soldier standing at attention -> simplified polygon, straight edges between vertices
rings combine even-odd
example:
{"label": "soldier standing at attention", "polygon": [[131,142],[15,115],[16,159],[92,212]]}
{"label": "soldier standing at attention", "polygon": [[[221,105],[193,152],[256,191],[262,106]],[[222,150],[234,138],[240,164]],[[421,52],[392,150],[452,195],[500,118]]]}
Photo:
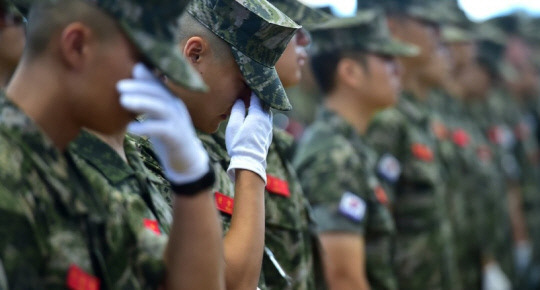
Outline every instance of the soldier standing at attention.
{"label": "soldier standing at attention", "polygon": [[[324,289],[324,278],[320,261],[316,234],[313,230],[314,225],[311,218],[309,205],[290,160],[294,138],[284,131],[274,127],[272,140],[267,157],[267,176],[268,182],[265,193],[265,245],[269,252],[265,256],[263,260],[263,272],[267,289]],[[302,77],[302,68],[307,59],[306,47],[310,44],[311,40],[308,30],[312,27],[328,21],[332,16],[308,7],[295,0],[270,0],[271,3],[304,28],[298,30],[277,62],[276,69],[281,82],[285,88],[297,85]],[[275,260],[269,259],[272,251]],[[279,266],[283,271],[275,271]]]}
{"label": "soldier standing at attention", "polygon": [[389,16],[389,27],[396,38],[415,44],[420,48],[420,54],[415,57],[399,59],[403,66],[402,82],[404,91],[396,107],[386,110],[375,116],[367,131],[367,141],[381,156],[382,163],[387,153],[396,157],[402,169],[401,176],[392,180],[385,179],[389,185],[389,195],[392,199],[392,211],[396,227],[396,246],[393,264],[400,289],[461,289],[461,282],[456,267],[452,238],[452,230],[446,204],[446,185],[442,173],[443,165],[436,151],[437,142],[432,131],[432,117],[427,105],[429,93],[436,80],[431,73],[431,62],[435,60],[440,46],[439,25],[445,14],[434,3],[426,1],[385,1],[384,6]]}
{"label": "soldier standing at attention", "polygon": [[399,68],[395,56],[411,56],[419,53],[416,47],[399,42],[391,37],[383,13],[375,10],[363,10],[354,18],[335,19],[315,28],[312,33],[314,38],[312,65],[314,75],[325,95],[324,105],[313,124],[309,126],[299,144],[294,163],[307,196],[312,206],[324,252],[323,260],[328,283],[331,289],[399,289],[392,266],[392,238],[396,229],[391,214],[392,202],[376,175],[377,170],[388,179],[398,179],[400,169],[396,159],[387,153],[377,168],[377,155],[365,142],[365,133],[371,120],[375,113],[396,103],[400,91]]}
{"label": "soldier standing at attention", "polygon": [[[6,221],[0,231],[0,256],[6,273],[9,289],[79,289],[80,285],[86,285],[86,289],[146,289],[162,286],[167,289],[222,289],[224,283],[220,232],[211,194],[208,189],[213,185],[213,172],[208,165],[208,156],[197,140],[185,107],[164,88],[146,66],[151,66],[176,83],[190,76],[175,49],[169,28],[174,27],[174,19],[181,14],[183,6],[169,1],[154,2],[150,5],[137,0],[113,1],[58,0],[53,2],[40,1],[33,6],[30,13],[26,48],[19,66],[0,103],[0,162],[3,166],[0,177],[0,220]],[[77,168],[67,147],[83,127],[105,134],[122,131],[138,113],[146,113],[152,117],[152,122],[137,125],[140,131],[154,137],[158,148],[155,153],[161,158],[175,193],[171,231],[168,237],[155,228],[156,215],[140,196],[119,191],[98,179],[87,177]],[[182,138],[175,137],[168,128],[183,130]],[[171,108],[172,112],[163,113],[163,108]]]}
{"label": "soldier standing at attention", "polygon": [[0,70],[0,88],[4,88],[10,79],[21,57],[25,43],[24,19],[20,12],[7,0],[1,0],[0,3]]}

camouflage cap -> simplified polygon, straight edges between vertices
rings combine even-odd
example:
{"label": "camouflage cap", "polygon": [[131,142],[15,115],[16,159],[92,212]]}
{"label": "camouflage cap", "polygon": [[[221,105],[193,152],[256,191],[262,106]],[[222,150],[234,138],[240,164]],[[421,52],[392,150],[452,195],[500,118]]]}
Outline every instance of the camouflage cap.
{"label": "camouflage cap", "polygon": [[404,14],[430,23],[439,24],[452,23],[458,21],[459,16],[446,9],[441,9],[440,5],[444,2],[444,5],[452,5],[448,2],[453,2],[456,0],[446,0],[442,1],[436,0],[360,0],[358,3],[358,9],[361,10],[365,8],[376,8],[378,7],[384,9],[387,13],[394,14]]}
{"label": "camouflage cap", "polygon": [[463,28],[457,26],[451,25],[444,25],[441,29],[441,37],[443,42],[448,43],[464,43],[471,42],[475,40],[474,34],[471,32]]}
{"label": "camouflage cap", "polygon": [[310,52],[316,54],[331,52],[337,50],[358,50],[373,53],[397,56],[416,56],[419,52],[418,47],[405,43],[393,38],[390,33],[384,16],[381,10],[371,9],[359,12],[356,16],[344,18],[335,18],[312,29],[313,45]]}
{"label": "camouflage cap", "polygon": [[275,64],[300,26],[275,7],[265,0],[193,0],[188,8],[188,12],[204,26],[229,44],[233,55],[244,77],[247,84],[257,95],[264,102],[273,108],[279,110],[288,110],[292,108],[275,69]]}
{"label": "camouflage cap", "polygon": [[334,17],[320,10],[316,10],[307,6],[296,0],[269,0],[269,2],[279,9],[297,23],[301,25],[308,30],[312,27],[320,24],[329,20]]}

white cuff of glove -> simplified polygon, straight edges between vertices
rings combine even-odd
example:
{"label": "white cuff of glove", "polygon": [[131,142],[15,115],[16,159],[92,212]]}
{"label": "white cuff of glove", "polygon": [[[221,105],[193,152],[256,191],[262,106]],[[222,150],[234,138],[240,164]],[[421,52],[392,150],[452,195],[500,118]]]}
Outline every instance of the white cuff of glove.
{"label": "white cuff of glove", "polygon": [[231,158],[231,160],[227,172],[231,180],[235,181],[236,176],[235,174],[237,169],[243,169],[251,171],[259,175],[263,180],[266,186],[267,181],[266,172],[266,161],[262,163],[255,161],[250,158],[243,156],[235,156]]}

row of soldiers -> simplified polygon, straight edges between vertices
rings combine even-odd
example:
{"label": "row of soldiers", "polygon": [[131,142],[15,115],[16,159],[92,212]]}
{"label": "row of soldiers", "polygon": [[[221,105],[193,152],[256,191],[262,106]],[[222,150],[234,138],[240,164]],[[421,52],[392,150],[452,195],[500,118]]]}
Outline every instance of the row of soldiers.
{"label": "row of soldiers", "polygon": [[[0,31],[1,79],[6,87],[0,98],[0,289],[142,289],[162,287],[180,289],[538,289],[540,274],[538,157],[536,69],[520,29],[522,20],[512,16],[479,25],[469,22],[455,1],[413,0],[360,1],[357,16],[339,19],[294,0],[201,0],[181,1],[97,0],[13,1],[18,6],[3,0]],[[324,96],[319,113],[296,146],[292,136],[273,126],[273,112],[292,109],[285,90],[300,83],[309,52],[313,76]]]}

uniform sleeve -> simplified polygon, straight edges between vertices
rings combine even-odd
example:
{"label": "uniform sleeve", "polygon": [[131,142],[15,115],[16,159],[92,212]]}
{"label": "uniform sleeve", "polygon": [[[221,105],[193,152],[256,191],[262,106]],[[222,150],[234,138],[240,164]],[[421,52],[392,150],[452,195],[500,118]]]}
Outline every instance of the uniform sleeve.
{"label": "uniform sleeve", "polygon": [[12,191],[6,189],[4,186],[0,185],[0,225],[0,263],[0,288],[5,289],[2,284],[9,284],[12,289],[40,289],[40,275],[43,264],[42,256],[37,241],[35,228],[26,214],[24,208],[24,201]]}
{"label": "uniform sleeve", "polygon": [[[367,193],[360,174],[361,161],[350,145],[346,144],[346,140],[334,139],[334,144],[306,156],[301,166],[297,168],[300,181],[307,196],[312,206],[312,212],[319,232],[336,231],[342,231],[363,234],[365,226],[365,206]],[[354,210],[357,205],[360,210]]]}

